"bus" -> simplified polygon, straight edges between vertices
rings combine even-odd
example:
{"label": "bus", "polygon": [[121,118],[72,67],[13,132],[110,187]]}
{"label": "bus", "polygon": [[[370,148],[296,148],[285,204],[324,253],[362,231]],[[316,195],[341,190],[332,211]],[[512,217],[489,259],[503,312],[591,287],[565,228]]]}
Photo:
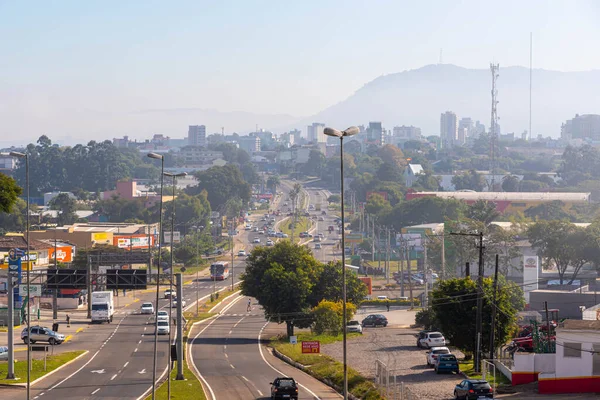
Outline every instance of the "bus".
{"label": "bus", "polygon": [[230,274],[229,262],[220,261],[214,263],[210,266],[211,280],[224,280],[228,278]]}

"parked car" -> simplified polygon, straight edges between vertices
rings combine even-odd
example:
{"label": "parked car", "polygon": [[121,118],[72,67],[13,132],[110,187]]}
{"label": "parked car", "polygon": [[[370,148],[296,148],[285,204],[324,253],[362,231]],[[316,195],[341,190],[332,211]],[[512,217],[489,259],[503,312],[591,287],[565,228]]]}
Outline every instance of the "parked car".
{"label": "parked car", "polygon": [[456,385],[454,391],[454,395],[455,399],[460,399],[469,400],[476,399],[476,400],[489,398],[493,398],[493,390],[489,384],[486,380],[466,379]]}
{"label": "parked car", "polygon": [[169,319],[169,313],[166,311],[162,310],[157,312],[156,319],[159,321],[168,321]]}
{"label": "parked car", "polygon": [[153,304],[149,302],[146,302],[141,305],[140,312],[142,314],[154,314],[154,308]]}
{"label": "parked car", "polygon": [[32,344],[38,342],[48,342],[48,344],[53,345],[59,344],[63,343],[65,339],[65,335],[57,333],[46,327],[38,326],[33,326],[30,328],[31,332],[31,337],[29,341],[28,330],[26,327],[21,334],[21,338],[26,345],[30,341],[31,341]]}
{"label": "parked car", "polygon": [[253,243],[257,244],[261,243],[261,239],[259,238],[254,238],[253,241]]}
{"label": "parked car", "polygon": [[419,340],[420,347],[428,348],[444,346],[447,344],[445,339],[443,335],[439,332],[427,332],[423,338]]}
{"label": "parked car", "polygon": [[156,334],[158,335],[169,334],[170,332],[170,325],[168,320],[159,320],[157,323]]}
{"label": "parked car", "polygon": [[298,386],[293,378],[289,377],[277,377],[271,384],[271,399],[289,399],[298,400]]}
{"label": "parked car", "polygon": [[242,249],[243,250],[239,250],[238,252],[238,256],[240,257],[244,257],[247,256],[246,251]]}
{"label": "parked car", "polygon": [[274,242],[273,241],[269,239],[268,241],[267,239],[266,246],[273,246],[274,244]]}
{"label": "parked car", "polygon": [[289,237],[288,234],[284,233],[281,235],[281,238],[288,238]]}
{"label": "parked car", "polygon": [[388,300],[388,296],[384,295],[378,295],[377,298],[377,300]]}
{"label": "parked car", "polygon": [[447,372],[453,372],[460,373],[459,363],[455,355],[449,354],[440,354],[435,361],[434,366],[436,373]]}
{"label": "parked car", "polygon": [[354,332],[361,333],[361,335],[363,331],[362,326],[357,320],[352,320],[347,323],[346,330],[348,332]]}
{"label": "parked car", "polygon": [[206,256],[221,255],[223,254],[224,250],[221,248],[215,248],[213,249],[205,252],[205,254]]}
{"label": "parked car", "polygon": [[8,359],[8,347],[4,346],[0,346],[0,361],[7,361]]}
{"label": "parked car", "polygon": [[386,317],[384,315],[378,314],[372,314],[363,319],[361,323],[362,327],[371,326],[375,327],[380,326],[386,327],[388,325],[388,321]]}
{"label": "parked car", "polygon": [[324,221],[325,220],[324,217],[320,216],[318,217],[318,221]]}
{"label": "parked car", "polygon": [[434,367],[435,363],[436,360],[439,355],[446,354],[451,354],[450,350],[446,347],[432,347],[427,353],[426,360],[427,366],[430,367]]}
{"label": "parked car", "polygon": [[421,330],[417,335],[417,341],[416,343],[417,347],[422,348],[422,344],[419,342],[423,339],[427,338],[427,334],[431,332],[435,332],[437,331],[427,330]]}

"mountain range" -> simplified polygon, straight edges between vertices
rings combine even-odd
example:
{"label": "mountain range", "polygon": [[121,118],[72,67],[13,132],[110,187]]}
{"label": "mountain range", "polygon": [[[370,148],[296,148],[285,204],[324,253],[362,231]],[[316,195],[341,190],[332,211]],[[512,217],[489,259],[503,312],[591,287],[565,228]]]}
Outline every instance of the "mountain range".
{"label": "mountain range", "polygon": [[[481,121],[486,127],[490,127],[491,113],[491,84],[492,78],[490,69],[470,69],[448,64],[438,64],[379,77],[365,85],[348,98],[310,117],[301,120],[291,126],[304,128],[313,122],[320,122],[342,129],[350,125],[366,124],[370,121],[381,121],[387,130],[400,125],[412,125],[421,128],[423,135],[439,134],[440,114],[446,111],[454,111],[459,118],[466,117]],[[579,114],[600,113],[600,70],[581,72],[562,72],[539,69],[532,69],[532,126],[533,138],[537,135],[559,137],[561,124]],[[498,115],[502,133],[513,132],[518,135],[529,128],[529,69],[522,67],[500,67],[497,83],[498,95]]]}

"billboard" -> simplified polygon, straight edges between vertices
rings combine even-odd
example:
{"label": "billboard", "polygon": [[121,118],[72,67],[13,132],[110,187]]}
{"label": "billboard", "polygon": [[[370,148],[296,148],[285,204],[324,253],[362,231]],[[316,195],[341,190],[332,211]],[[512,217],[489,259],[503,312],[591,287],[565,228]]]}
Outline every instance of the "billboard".
{"label": "billboard", "polygon": [[[164,237],[164,243],[166,244],[170,244],[171,242],[171,232],[167,231],[163,233]],[[173,239],[174,237],[173,243],[180,243],[181,239],[180,232],[178,231],[174,231],[173,234]],[[146,246],[147,248],[147,243]]]}
{"label": "billboard", "polygon": [[[146,249],[150,246],[152,246],[153,236],[143,235],[135,235],[131,236],[113,236],[113,244],[119,248],[128,249]],[[178,236],[176,236],[176,242],[178,242]],[[165,233],[165,240],[167,236],[167,233]],[[169,239],[170,237],[170,231],[169,233]]]}
{"label": "billboard", "polygon": [[[73,262],[75,250],[75,248],[71,246],[57,246],[56,249],[57,261],[63,263],[68,263]],[[55,248],[53,247],[49,249],[49,260],[54,261]]]}
{"label": "billboard", "polygon": [[422,234],[418,233],[406,233],[402,234],[397,234],[396,237],[396,241],[399,242],[405,241],[408,246],[422,247]]}

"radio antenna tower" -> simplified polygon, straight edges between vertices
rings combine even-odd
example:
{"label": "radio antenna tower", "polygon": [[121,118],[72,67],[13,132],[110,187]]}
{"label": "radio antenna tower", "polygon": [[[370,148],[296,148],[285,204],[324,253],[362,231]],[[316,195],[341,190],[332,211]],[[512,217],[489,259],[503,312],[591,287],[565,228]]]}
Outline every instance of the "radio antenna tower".
{"label": "radio antenna tower", "polygon": [[499,76],[499,64],[494,64],[490,64],[490,68],[492,75],[492,87],[491,94],[492,98],[491,111],[490,138],[490,172],[492,176],[491,184],[492,188],[491,190],[494,190],[496,166],[496,160],[498,148],[498,140],[497,123],[498,119],[497,112],[497,103],[498,105],[497,97],[498,91],[497,93],[496,81]]}

